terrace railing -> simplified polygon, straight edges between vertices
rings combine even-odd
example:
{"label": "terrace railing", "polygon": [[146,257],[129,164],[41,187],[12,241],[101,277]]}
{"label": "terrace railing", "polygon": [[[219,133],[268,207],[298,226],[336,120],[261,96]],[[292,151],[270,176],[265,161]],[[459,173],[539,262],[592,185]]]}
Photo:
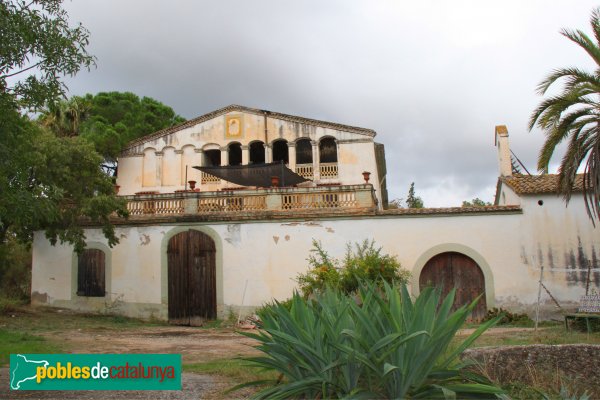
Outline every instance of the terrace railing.
{"label": "terrace railing", "polygon": [[336,163],[321,163],[319,166],[320,174],[320,178],[323,179],[331,179],[338,178],[338,164]]}
{"label": "terrace railing", "polygon": [[291,214],[298,210],[347,210],[374,209],[377,205],[372,185],[360,185],[328,186],[323,187],[254,189],[213,191],[209,192],[197,192],[193,191],[157,194],[149,193],[131,196],[124,196],[127,200],[127,206],[131,216],[176,215],[234,213],[246,213],[272,211],[287,212]]}

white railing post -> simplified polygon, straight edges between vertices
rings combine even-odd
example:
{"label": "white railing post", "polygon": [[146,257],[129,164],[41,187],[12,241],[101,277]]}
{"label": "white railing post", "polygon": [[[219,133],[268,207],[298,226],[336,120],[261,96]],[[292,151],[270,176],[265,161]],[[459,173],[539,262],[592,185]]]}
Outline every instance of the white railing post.
{"label": "white railing post", "polygon": [[197,196],[188,196],[183,199],[183,204],[184,214],[196,214],[198,210],[198,200]]}
{"label": "white railing post", "polygon": [[283,192],[275,189],[276,190],[269,190],[266,196],[266,209],[269,210],[282,210],[282,198]]}

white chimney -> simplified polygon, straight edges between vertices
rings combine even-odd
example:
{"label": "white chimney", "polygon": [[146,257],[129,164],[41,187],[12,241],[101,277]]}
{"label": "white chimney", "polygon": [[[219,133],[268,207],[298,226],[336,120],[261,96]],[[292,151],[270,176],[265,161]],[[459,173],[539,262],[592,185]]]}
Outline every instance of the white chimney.
{"label": "white chimney", "polygon": [[510,151],[508,137],[508,131],[506,125],[499,125],[495,127],[495,145],[498,150],[498,156],[499,168],[500,176],[512,176],[512,167]]}

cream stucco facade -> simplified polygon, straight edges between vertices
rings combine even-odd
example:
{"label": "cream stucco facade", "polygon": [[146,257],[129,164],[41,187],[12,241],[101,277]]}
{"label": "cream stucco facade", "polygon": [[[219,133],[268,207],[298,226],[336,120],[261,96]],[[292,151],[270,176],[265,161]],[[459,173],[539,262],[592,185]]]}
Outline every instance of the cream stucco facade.
{"label": "cream stucco facade", "polygon": [[[194,230],[204,233],[214,242],[217,311],[220,316],[237,309],[248,311],[273,299],[285,299],[294,292],[296,275],[307,270],[306,260],[314,240],[319,240],[333,257],[342,257],[347,243],[373,239],[387,253],[396,255],[404,268],[412,272],[411,287],[413,295],[419,293],[419,276],[432,257],[449,252],[460,253],[472,259],[483,273],[487,306],[532,312],[537,299],[541,267],[545,266],[543,283],[564,308],[572,307],[584,293],[589,270],[591,290],[600,289],[599,248],[600,232],[587,218],[580,194],[576,194],[567,208],[555,194],[537,191],[535,177],[513,176],[505,158],[508,150],[508,132],[496,130],[501,173],[495,207],[381,210],[381,190],[372,131],[304,119],[302,123],[276,118],[267,119],[259,113],[242,113],[237,109],[218,113],[171,131],[154,134],[131,145],[119,162],[119,184],[123,195],[154,190],[160,194],[127,197],[141,212],[124,221],[116,221],[119,244],[109,250],[100,228],[86,228],[88,246],[106,252],[106,294],[103,298],[77,295],[77,256],[70,245],[51,245],[42,232],[34,234],[32,297],[34,303],[85,310],[117,312],[132,316],[169,319],[169,242],[179,233]],[[215,182],[200,184],[200,192],[171,195],[167,193],[185,188],[182,178],[184,160],[203,161],[203,149],[228,147],[227,129],[240,114],[241,126],[232,126],[242,148],[242,161],[249,161],[244,147],[265,135],[263,122],[267,120],[267,144],[284,137],[289,145],[307,135],[314,146],[322,137],[333,137],[337,146],[339,176],[327,183],[343,183],[338,186],[242,191],[217,192]],[[262,196],[264,207],[258,210],[230,207]],[[547,317],[555,310],[554,303],[544,294],[541,308]],[[202,207],[205,198],[221,199],[220,209]],[[364,169],[372,172],[372,185],[363,183],[361,173]],[[317,171],[319,166],[314,163],[314,183],[322,183]],[[300,204],[298,198],[308,198],[311,202]],[[287,164],[294,169],[291,153]],[[373,195],[379,199],[378,205],[370,200]]]}
{"label": "cream stucco facade", "polygon": [[[374,143],[375,132],[371,130],[232,105],[189,121],[180,126],[162,131],[131,143],[119,159],[119,172],[117,181],[122,195],[132,195],[139,192],[169,193],[186,188],[187,181],[194,180],[199,191],[213,191],[238,187],[234,184],[204,176],[192,166],[223,165],[245,165],[254,163],[253,154],[261,158],[260,162],[275,162],[284,158],[287,166],[317,184],[338,185],[364,184],[363,171],[370,172],[370,182],[381,205],[387,194],[382,194],[382,182],[386,176],[380,176]],[[326,142],[335,146],[335,161],[324,162],[323,146]],[[309,154],[302,151],[301,145],[307,145]],[[380,164],[385,164],[385,160],[379,160]]]}

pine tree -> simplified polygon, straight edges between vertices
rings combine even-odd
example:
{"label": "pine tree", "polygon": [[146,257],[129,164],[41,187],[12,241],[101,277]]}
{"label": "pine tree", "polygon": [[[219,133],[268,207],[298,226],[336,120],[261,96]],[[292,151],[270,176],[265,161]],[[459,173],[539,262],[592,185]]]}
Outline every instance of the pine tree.
{"label": "pine tree", "polygon": [[420,197],[415,195],[415,193],[414,182],[412,182],[410,187],[406,201],[406,204],[408,208],[423,208],[424,206],[423,201]]}

